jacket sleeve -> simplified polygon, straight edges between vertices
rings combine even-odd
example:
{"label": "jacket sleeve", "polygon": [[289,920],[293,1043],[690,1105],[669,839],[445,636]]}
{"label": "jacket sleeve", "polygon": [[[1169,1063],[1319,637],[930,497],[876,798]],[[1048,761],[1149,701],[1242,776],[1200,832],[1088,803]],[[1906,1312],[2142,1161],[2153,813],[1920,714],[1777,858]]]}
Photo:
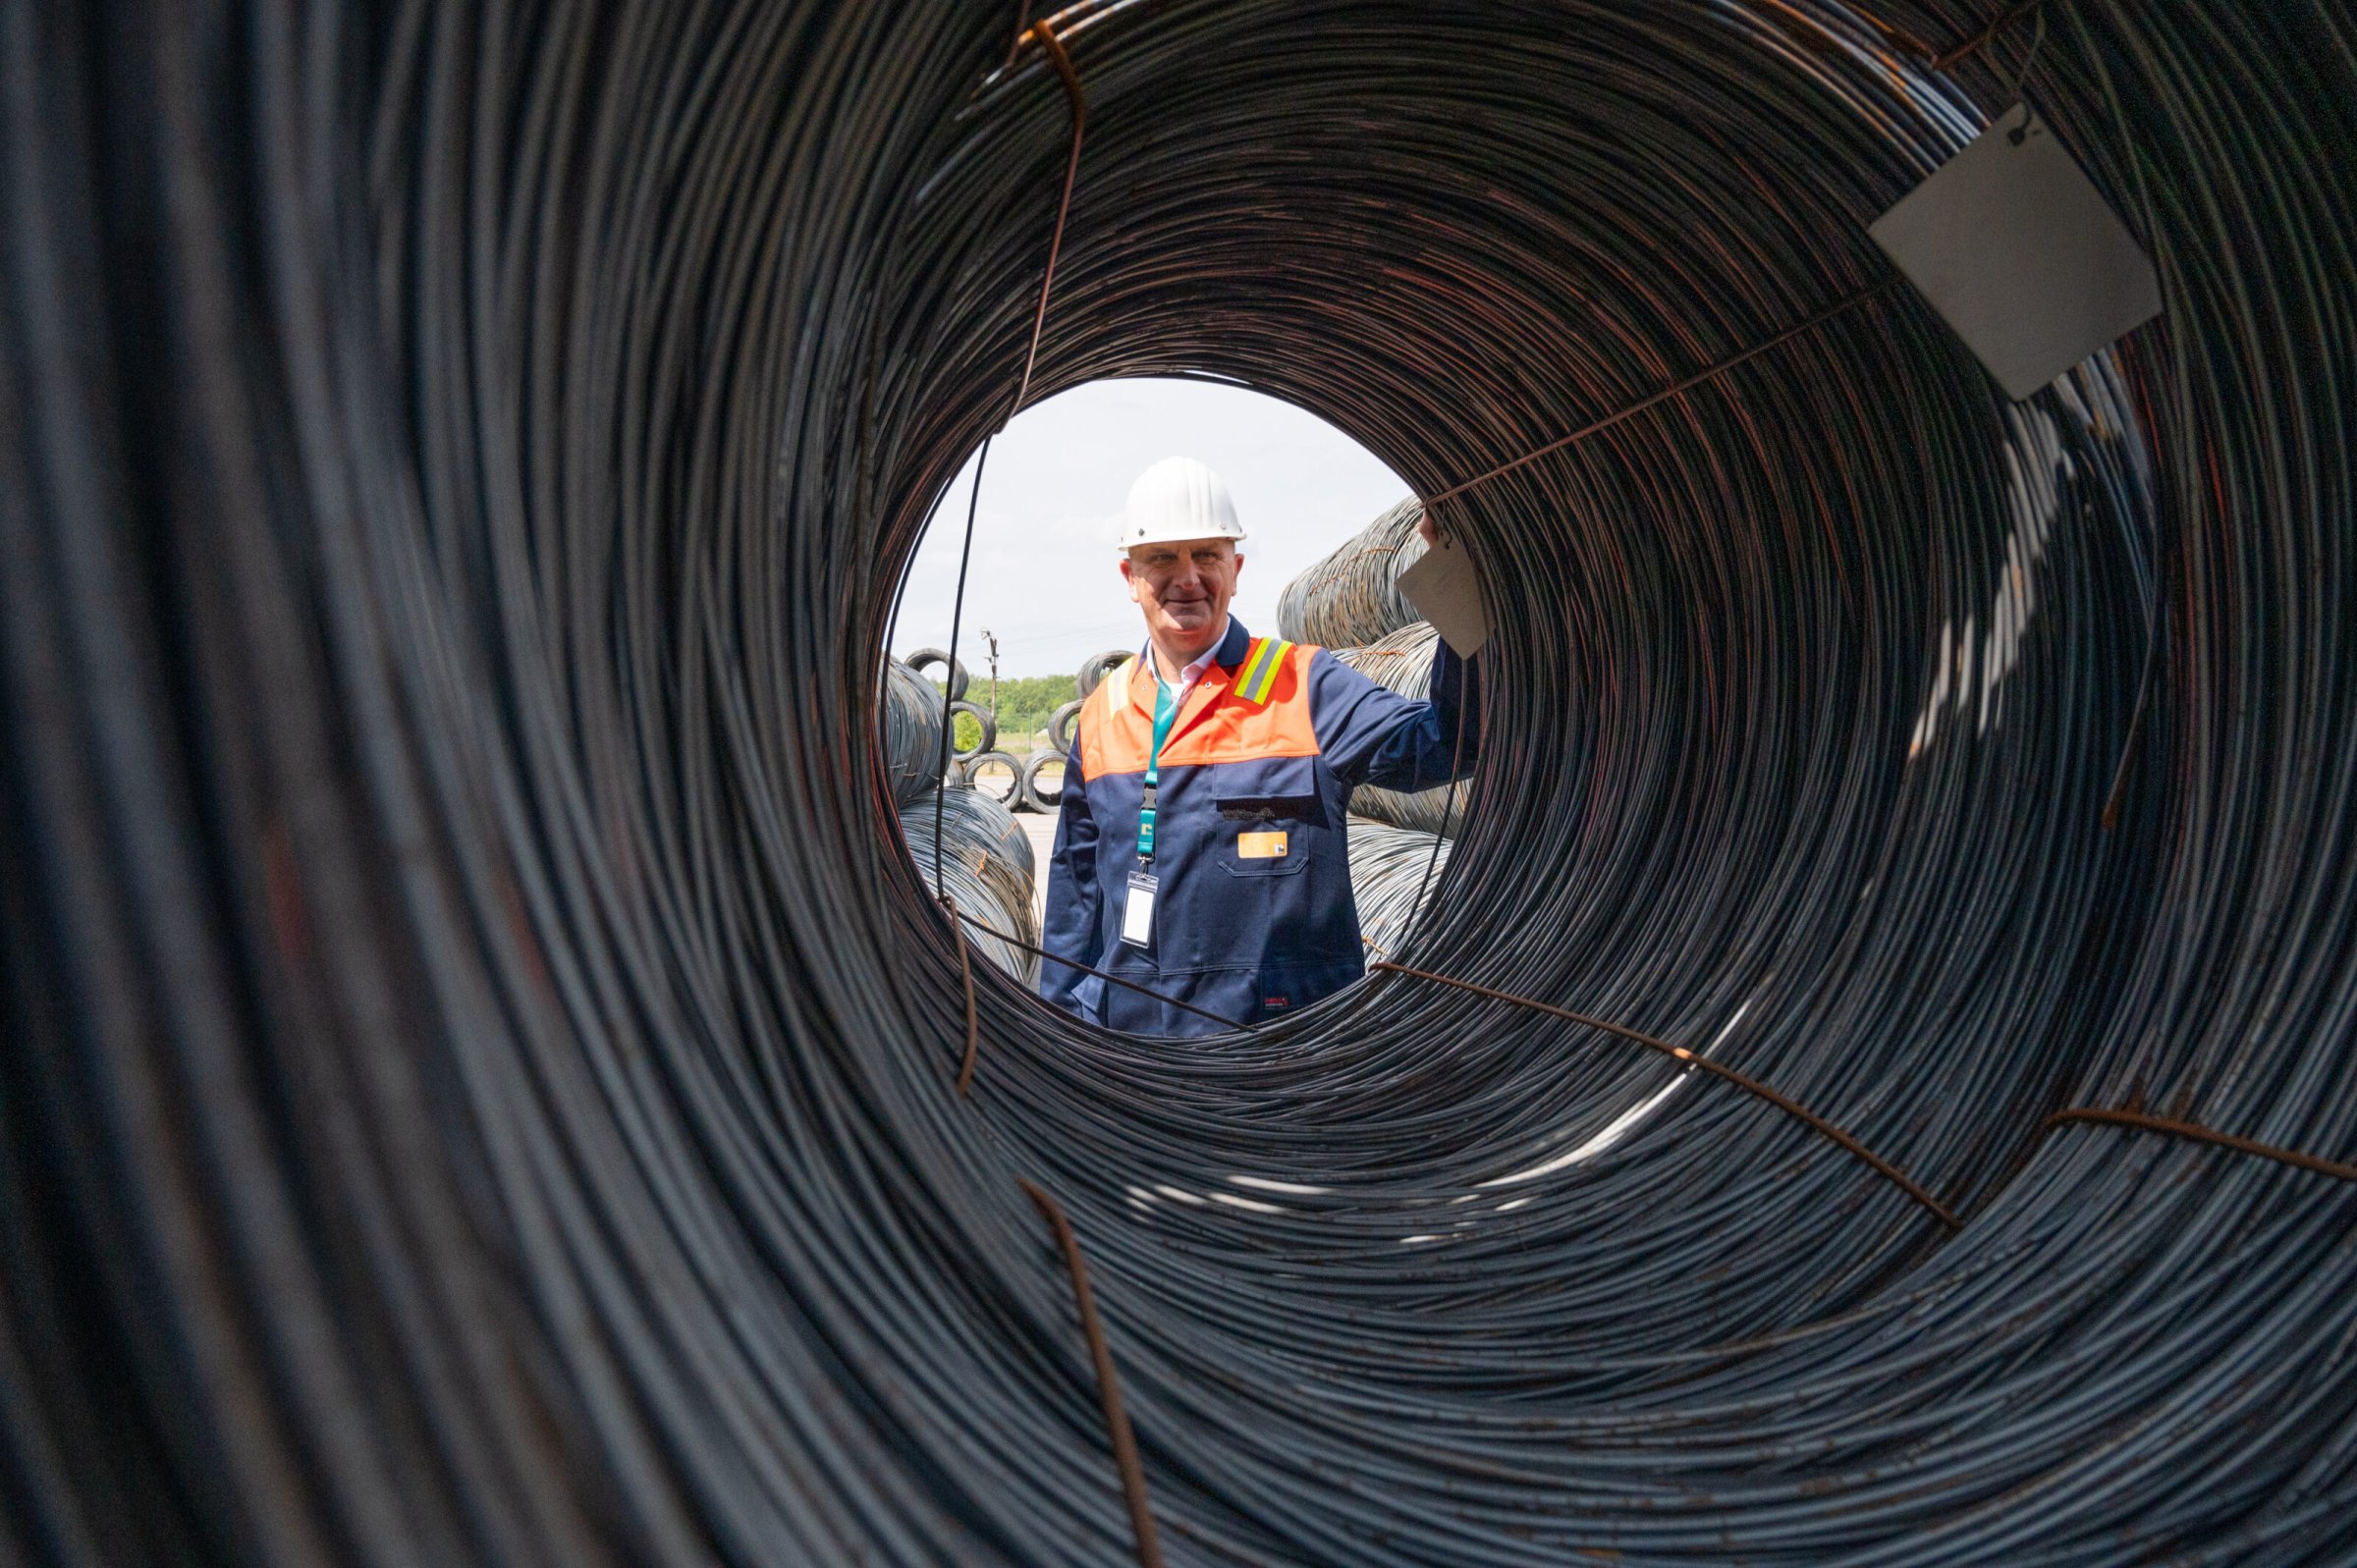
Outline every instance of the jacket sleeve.
{"label": "jacket sleeve", "polygon": [[1313,655],[1309,673],[1312,718],[1323,759],[1346,784],[1365,784],[1409,792],[1436,787],[1471,773],[1478,759],[1481,695],[1477,668],[1458,658],[1443,639],[1436,641],[1430,684],[1431,700],[1418,701],[1396,694],[1321,648]]}
{"label": "jacket sleeve", "polygon": [[1099,832],[1088,805],[1079,740],[1076,736],[1067,760],[1066,785],[1062,792],[1058,828],[1049,863],[1049,881],[1041,946],[1049,955],[1040,965],[1039,992],[1044,999],[1074,1013],[1085,1013],[1078,991],[1091,977],[1058,957],[1095,966],[1099,956],[1096,947],[1102,894],[1096,866]]}

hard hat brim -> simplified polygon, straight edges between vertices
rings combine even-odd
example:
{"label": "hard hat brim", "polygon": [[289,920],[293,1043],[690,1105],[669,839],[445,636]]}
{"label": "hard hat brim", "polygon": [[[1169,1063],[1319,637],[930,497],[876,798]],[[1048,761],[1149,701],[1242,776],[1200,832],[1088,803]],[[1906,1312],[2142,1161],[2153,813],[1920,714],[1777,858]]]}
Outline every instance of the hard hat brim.
{"label": "hard hat brim", "polygon": [[1131,549],[1151,544],[1178,543],[1198,539],[1222,539],[1233,544],[1241,544],[1248,536],[1241,531],[1232,532],[1217,531],[1206,533],[1164,530],[1149,530],[1137,537],[1124,537],[1117,541],[1115,547],[1118,554],[1125,555]]}

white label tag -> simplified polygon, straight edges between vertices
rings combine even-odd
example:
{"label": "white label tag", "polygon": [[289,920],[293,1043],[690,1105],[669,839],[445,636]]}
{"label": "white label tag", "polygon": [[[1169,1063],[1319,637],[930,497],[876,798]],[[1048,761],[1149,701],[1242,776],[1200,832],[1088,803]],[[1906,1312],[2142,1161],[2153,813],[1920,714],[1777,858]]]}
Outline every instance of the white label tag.
{"label": "white label tag", "polygon": [[1121,934],[1124,943],[1142,947],[1149,946],[1152,926],[1153,909],[1158,881],[1152,874],[1134,871],[1128,878]]}
{"label": "white label tag", "polygon": [[2163,306],[2155,271],[2131,235],[2047,127],[2018,104],[1873,224],[1868,232],[2015,401],[2027,398],[2099,350],[2161,312]]}
{"label": "white label tag", "polygon": [[1468,560],[1446,534],[1395,579],[1398,586],[1460,658],[1472,659],[1486,643],[1489,628],[1481,599],[1479,580]]}

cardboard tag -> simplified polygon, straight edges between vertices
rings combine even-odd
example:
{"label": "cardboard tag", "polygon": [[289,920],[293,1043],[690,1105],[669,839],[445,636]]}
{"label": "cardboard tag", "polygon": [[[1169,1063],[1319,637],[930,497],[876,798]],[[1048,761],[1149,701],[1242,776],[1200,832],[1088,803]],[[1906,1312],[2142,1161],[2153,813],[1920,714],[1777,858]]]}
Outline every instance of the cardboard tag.
{"label": "cardboard tag", "polygon": [[1398,574],[1396,584],[1455,653],[1469,660],[1486,644],[1490,630],[1481,600],[1478,578],[1466,556],[1449,535],[1444,534],[1421,557]]}
{"label": "cardboard tag", "polygon": [[2041,120],[2018,104],[1870,227],[1869,234],[2015,401],[2026,399],[2092,354],[2156,315],[2163,307],[2156,273],[2132,236]]}

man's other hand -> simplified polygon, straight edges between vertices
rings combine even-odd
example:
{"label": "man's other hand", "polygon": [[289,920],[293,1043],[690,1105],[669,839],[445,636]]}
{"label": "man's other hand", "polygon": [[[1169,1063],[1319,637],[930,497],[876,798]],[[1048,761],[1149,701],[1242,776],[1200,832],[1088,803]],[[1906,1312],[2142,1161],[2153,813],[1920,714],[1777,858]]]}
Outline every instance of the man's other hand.
{"label": "man's other hand", "polygon": [[1418,533],[1427,548],[1436,547],[1438,542],[1437,528],[1430,511],[1426,510],[1420,516],[1418,524]]}

